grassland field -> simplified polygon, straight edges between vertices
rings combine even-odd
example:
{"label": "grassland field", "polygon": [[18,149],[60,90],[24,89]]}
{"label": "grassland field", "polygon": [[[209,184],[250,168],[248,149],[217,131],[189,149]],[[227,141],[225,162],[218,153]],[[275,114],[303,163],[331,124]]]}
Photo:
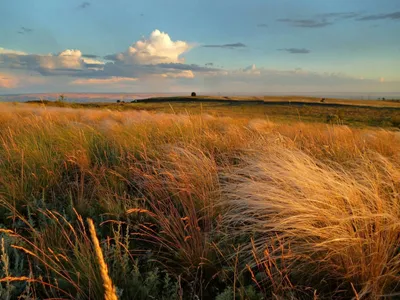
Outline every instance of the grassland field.
{"label": "grassland field", "polygon": [[206,113],[215,116],[222,116],[245,118],[266,118],[272,121],[289,122],[306,121],[304,122],[340,123],[346,125],[359,126],[400,127],[400,102],[394,101],[355,100],[337,99],[325,99],[322,104],[320,98],[306,97],[225,97],[205,96],[192,98],[184,97],[164,97],[144,99],[129,103],[74,103],[51,101],[32,101],[28,103],[50,106],[80,108],[95,108],[117,110],[121,111],[128,110],[141,110],[170,113],[193,114]]}
{"label": "grassland field", "polygon": [[225,99],[201,97],[195,100],[183,98],[164,98],[132,103],[77,103],[42,101],[0,104],[0,299],[337,299],[400,299],[400,102],[352,101],[308,98],[296,99],[235,98]]}

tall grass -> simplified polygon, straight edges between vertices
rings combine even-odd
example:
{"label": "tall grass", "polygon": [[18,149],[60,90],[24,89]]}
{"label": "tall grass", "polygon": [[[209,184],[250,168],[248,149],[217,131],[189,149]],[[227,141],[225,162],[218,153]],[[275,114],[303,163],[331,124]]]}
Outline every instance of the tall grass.
{"label": "tall grass", "polygon": [[263,298],[300,299],[373,299],[396,296],[399,292],[400,260],[398,247],[400,240],[400,137],[398,132],[375,129],[356,129],[341,125],[276,123],[263,119],[216,117],[204,114],[199,115],[41,107],[0,105],[0,221],[2,234],[7,243],[2,243],[3,278],[0,283],[6,297],[100,299],[104,297],[126,299],[212,299],[257,299]]}
{"label": "tall grass", "polygon": [[[400,243],[400,161],[392,162],[381,155],[374,153],[362,155],[350,163],[352,168],[344,168],[337,164],[328,165],[298,150],[291,150],[276,145],[266,148],[262,155],[243,156],[243,165],[234,172],[228,175],[229,180],[225,187],[228,207],[225,219],[240,235],[255,235],[254,242],[256,250],[266,253],[265,259],[277,260],[283,256],[290,273],[305,285],[311,285],[322,279],[338,288],[350,290],[350,285],[354,285],[360,299],[368,297],[374,299],[385,296],[390,297],[399,288],[400,276],[400,253],[398,247]],[[279,241],[282,246],[270,251]],[[300,278],[304,271],[308,269],[306,277]]]}

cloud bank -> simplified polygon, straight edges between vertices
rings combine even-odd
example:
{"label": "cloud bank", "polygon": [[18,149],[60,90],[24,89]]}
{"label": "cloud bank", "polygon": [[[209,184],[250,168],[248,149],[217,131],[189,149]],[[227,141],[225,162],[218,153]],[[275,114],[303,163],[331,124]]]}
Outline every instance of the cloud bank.
{"label": "cloud bank", "polygon": [[[98,91],[117,90],[135,92],[158,92],[195,90],[212,93],[223,91],[232,93],[239,92],[264,93],[280,91],[293,92],[313,91],[317,88],[321,90],[334,90],[339,87],[357,91],[368,89],[384,88],[388,90],[395,89],[395,84],[378,78],[369,80],[350,77],[339,73],[324,73],[310,72],[302,69],[286,70],[279,70],[272,68],[260,68],[253,64],[246,67],[233,69],[224,69],[216,67],[214,63],[190,64],[185,62],[185,54],[194,48],[194,44],[187,41],[174,40],[166,33],[155,29],[149,36],[134,42],[126,50],[102,57],[92,54],[84,54],[80,49],[66,49],[58,53],[36,54],[27,53],[19,50],[0,48],[0,91],[35,91],[48,92],[68,89],[72,91]],[[231,44],[202,45],[198,49],[207,48],[238,49],[247,46],[240,42]],[[304,48],[283,48],[279,50],[292,54],[309,54],[311,50]],[[296,24],[316,26],[310,23],[296,21]],[[335,15],[336,18],[351,17],[347,15]]]}

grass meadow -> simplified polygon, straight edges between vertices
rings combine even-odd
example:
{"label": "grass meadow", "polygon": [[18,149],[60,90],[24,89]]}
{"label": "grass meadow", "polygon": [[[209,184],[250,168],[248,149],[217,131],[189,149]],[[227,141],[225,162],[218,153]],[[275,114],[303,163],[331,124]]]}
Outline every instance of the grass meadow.
{"label": "grass meadow", "polygon": [[99,108],[68,105],[57,107],[28,104],[1,104],[0,109],[0,299],[7,299],[348,299],[400,299],[400,132],[398,128],[399,112],[356,108],[295,108],[269,107],[267,111],[252,107],[208,107],[149,104],[132,104]]}

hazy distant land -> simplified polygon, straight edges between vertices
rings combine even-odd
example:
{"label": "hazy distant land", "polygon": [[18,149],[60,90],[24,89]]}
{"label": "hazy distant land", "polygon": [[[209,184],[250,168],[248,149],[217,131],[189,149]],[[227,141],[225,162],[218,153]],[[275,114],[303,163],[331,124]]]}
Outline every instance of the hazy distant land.
{"label": "hazy distant land", "polygon": [[[88,102],[113,102],[119,100],[127,102],[137,99],[143,99],[164,97],[189,96],[191,93],[63,93],[33,93],[0,95],[0,102],[22,102],[34,100],[46,100],[53,101],[58,99],[60,95],[64,95],[66,102],[77,102],[81,103]],[[223,93],[198,93],[199,96],[206,95],[214,95],[209,97],[219,98],[220,97],[232,97],[266,99],[296,97],[294,98],[302,97],[309,98],[309,97],[339,99],[360,100],[381,100],[382,98],[389,99],[400,99],[400,93],[336,93],[322,93],[316,92],[314,93],[265,93],[265,95],[246,93],[241,94]]]}

